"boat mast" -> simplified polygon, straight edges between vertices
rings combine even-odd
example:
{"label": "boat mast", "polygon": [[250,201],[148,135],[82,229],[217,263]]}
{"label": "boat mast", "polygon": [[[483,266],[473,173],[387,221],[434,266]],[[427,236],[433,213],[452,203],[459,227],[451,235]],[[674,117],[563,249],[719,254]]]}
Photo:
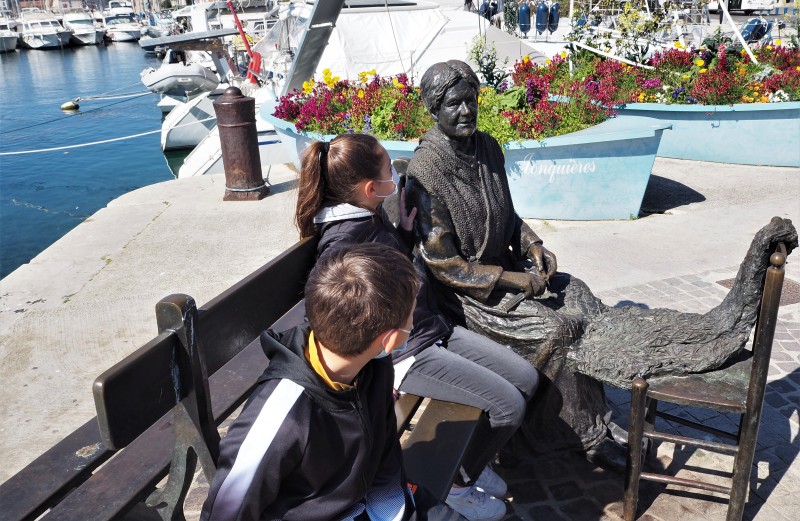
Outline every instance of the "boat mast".
{"label": "boat mast", "polygon": [[345,1],[346,0],[327,0],[323,1],[317,1],[314,5],[308,28],[302,38],[294,58],[281,94],[283,94],[302,87],[302,83],[313,77],[320,60]]}

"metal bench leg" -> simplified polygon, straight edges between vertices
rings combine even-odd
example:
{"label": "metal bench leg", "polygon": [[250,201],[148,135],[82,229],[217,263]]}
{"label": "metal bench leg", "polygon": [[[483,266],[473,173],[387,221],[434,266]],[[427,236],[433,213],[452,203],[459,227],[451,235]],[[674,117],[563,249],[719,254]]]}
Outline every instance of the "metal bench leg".
{"label": "metal bench leg", "polygon": [[642,445],[644,424],[646,420],[646,396],[648,385],[646,381],[637,377],[632,384],[630,420],[628,435],[628,454],[626,464],[623,515],[625,521],[634,521],[638,504],[639,480],[643,463]]}

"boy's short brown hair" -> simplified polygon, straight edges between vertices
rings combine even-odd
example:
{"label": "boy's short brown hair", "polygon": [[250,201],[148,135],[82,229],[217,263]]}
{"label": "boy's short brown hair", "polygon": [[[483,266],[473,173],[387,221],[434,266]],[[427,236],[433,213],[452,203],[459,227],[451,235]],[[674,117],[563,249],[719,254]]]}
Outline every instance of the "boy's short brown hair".
{"label": "boy's short brown hair", "polygon": [[380,334],[390,329],[403,326],[411,312],[419,284],[416,272],[410,260],[398,250],[379,243],[366,243],[356,245],[337,247],[327,250],[317,261],[305,286],[306,314],[314,334],[326,348],[343,356],[352,357],[363,353]]}

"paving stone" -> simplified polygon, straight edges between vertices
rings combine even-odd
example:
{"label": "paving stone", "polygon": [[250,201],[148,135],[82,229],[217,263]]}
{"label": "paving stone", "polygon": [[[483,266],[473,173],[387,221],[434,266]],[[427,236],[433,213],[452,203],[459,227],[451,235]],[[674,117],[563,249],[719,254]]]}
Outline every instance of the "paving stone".
{"label": "paving stone", "polygon": [[582,496],[583,492],[582,488],[578,487],[574,481],[568,481],[570,482],[557,483],[548,487],[550,492],[555,500],[560,501],[577,498]]}
{"label": "paving stone", "polygon": [[562,513],[569,519],[573,521],[586,521],[595,520],[602,516],[603,510],[594,502],[585,498],[581,498],[570,502],[562,503],[559,508]]}
{"label": "paving stone", "polygon": [[529,519],[536,520],[552,520],[556,521],[560,520],[573,521],[571,517],[566,517],[559,512],[556,508],[548,505],[538,505],[528,509]]}
{"label": "paving stone", "polygon": [[550,496],[548,492],[538,480],[526,480],[525,482],[509,483],[509,493],[517,503],[534,503],[546,501],[550,499]]}

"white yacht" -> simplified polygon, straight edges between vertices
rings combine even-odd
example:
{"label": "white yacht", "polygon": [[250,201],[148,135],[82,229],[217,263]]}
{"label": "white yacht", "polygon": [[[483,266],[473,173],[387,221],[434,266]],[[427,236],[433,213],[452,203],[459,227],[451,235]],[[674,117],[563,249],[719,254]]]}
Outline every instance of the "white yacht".
{"label": "white yacht", "polygon": [[[319,77],[326,67],[336,76],[353,80],[361,72],[372,69],[384,77],[404,73],[418,79],[432,64],[450,59],[458,59],[470,62],[469,50],[476,35],[485,36],[497,50],[499,63],[508,58],[509,62],[526,55],[532,59],[540,55],[530,44],[491,25],[484,19],[470,12],[455,10],[444,10],[436,3],[424,0],[390,0],[386,3],[372,0],[330,0],[315,3],[310,1],[303,2],[281,3],[278,21],[252,49],[262,57],[259,77],[263,86],[256,88],[249,95],[255,98],[262,168],[266,172],[270,164],[297,160],[298,152],[292,143],[275,146],[280,137],[262,115],[271,115],[277,96],[300,86],[311,76]],[[178,172],[179,179],[223,171],[217,127],[185,158]]]}
{"label": "white yacht", "polygon": [[63,14],[62,22],[65,28],[74,31],[70,42],[76,45],[95,45],[103,41],[106,31],[103,29],[95,27],[94,21],[91,14],[86,10],[78,8],[72,8],[65,11]]}
{"label": "white yacht", "polygon": [[18,44],[19,35],[14,29],[17,25],[17,23],[10,11],[0,11],[0,52],[10,52],[15,50]]}
{"label": "white yacht", "polygon": [[115,42],[126,41],[137,41],[140,39],[142,26],[137,20],[133,9],[131,3],[125,0],[111,0],[107,9],[103,11],[104,20],[107,38]]}
{"label": "white yacht", "polygon": [[71,30],[63,28],[54,15],[41,11],[37,8],[24,8],[21,13],[18,26],[20,45],[27,48],[35,49],[62,48],[68,44],[73,33]]}

